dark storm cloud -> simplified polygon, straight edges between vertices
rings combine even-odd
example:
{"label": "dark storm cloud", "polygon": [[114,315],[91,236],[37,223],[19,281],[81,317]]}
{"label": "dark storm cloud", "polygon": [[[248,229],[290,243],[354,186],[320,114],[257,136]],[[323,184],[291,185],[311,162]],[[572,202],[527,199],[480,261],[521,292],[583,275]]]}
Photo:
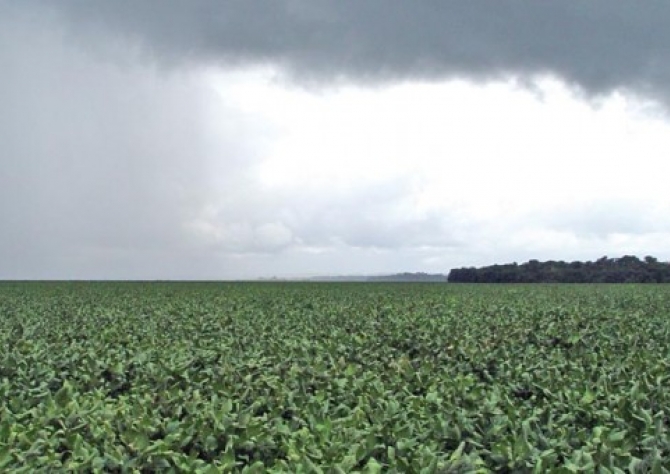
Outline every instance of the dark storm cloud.
{"label": "dark storm cloud", "polygon": [[214,0],[174,1],[88,0],[64,0],[57,2],[20,2],[57,10],[68,20],[72,34],[121,38],[141,43],[146,54],[166,65],[210,61],[223,65],[269,62],[282,66],[298,81],[349,79],[376,81],[454,76],[486,79],[502,75],[523,77],[546,73],[555,74],[591,93],[605,93],[616,88],[625,88],[666,97],[670,78],[670,28],[666,27],[670,12],[670,3],[659,0],[640,2],[617,0],[572,1],[470,0],[465,1],[343,0],[224,1]]}

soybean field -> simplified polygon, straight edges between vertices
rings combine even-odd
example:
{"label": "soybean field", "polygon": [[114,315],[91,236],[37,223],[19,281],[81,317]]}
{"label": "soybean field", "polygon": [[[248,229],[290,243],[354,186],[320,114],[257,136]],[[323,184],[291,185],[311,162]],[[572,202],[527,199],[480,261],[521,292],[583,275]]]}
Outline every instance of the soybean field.
{"label": "soybean field", "polygon": [[670,472],[670,285],[498,285],[378,283],[54,282],[3,282],[0,291],[0,472],[32,472],[459,473]]}

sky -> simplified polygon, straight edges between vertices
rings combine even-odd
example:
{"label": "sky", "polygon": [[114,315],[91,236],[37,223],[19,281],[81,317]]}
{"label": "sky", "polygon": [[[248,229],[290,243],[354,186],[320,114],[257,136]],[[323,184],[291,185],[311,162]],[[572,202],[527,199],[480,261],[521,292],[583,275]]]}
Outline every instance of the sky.
{"label": "sky", "polygon": [[524,1],[284,0],[105,1],[101,0],[0,0],[0,279],[231,279],[409,272],[447,273],[452,268],[538,260],[594,260],[603,256],[650,255],[670,261],[670,32],[670,3],[663,0]]}

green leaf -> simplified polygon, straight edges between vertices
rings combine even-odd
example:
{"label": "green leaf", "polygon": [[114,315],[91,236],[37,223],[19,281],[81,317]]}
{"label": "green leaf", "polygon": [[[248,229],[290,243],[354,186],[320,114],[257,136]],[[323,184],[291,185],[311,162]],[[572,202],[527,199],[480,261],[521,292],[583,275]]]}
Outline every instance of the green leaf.
{"label": "green leaf", "polygon": [[608,440],[612,442],[617,442],[622,441],[624,440],[626,436],[626,432],[624,431],[613,431],[608,434]]}
{"label": "green leaf", "polygon": [[6,445],[0,445],[0,469],[3,469],[9,466],[13,463],[12,448]]}
{"label": "green leaf", "polygon": [[595,396],[591,390],[587,388],[580,400],[580,403],[585,405],[589,405],[590,404],[594,401],[595,397]]}
{"label": "green leaf", "polygon": [[56,393],[54,396],[54,400],[57,405],[62,408],[66,407],[70,402],[72,400],[72,396],[73,392],[72,387],[69,382],[65,380],[62,386]]}
{"label": "green leaf", "polygon": [[378,474],[382,472],[383,466],[373,457],[371,457],[366,464],[364,472],[368,474]]}
{"label": "green leaf", "polygon": [[394,463],[396,459],[396,451],[395,447],[391,446],[388,446],[387,449],[387,457],[388,457],[390,461]]}

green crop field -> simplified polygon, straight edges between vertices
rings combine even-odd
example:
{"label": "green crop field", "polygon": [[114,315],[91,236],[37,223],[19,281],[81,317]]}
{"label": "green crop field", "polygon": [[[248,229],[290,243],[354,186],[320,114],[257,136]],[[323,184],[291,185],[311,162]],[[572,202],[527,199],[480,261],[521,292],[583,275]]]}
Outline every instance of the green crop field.
{"label": "green crop field", "polygon": [[670,285],[530,285],[243,283],[6,283],[0,285],[0,472],[288,472],[292,473],[407,472],[443,473],[452,472],[670,472]]}

